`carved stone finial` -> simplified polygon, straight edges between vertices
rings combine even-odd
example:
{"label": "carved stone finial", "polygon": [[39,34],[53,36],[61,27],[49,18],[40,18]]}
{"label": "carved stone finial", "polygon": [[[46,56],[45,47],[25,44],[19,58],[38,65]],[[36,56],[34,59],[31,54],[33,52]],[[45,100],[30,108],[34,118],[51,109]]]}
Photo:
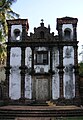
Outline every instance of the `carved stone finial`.
{"label": "carved stone finial", "polygon": [[41,19],[42,23],[43,23],[43,21],[45,20]]}

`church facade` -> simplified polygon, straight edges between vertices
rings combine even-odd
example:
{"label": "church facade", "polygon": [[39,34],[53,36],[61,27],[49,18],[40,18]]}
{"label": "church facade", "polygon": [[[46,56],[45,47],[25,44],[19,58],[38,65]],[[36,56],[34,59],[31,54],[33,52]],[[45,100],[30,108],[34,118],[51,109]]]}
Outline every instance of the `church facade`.
{"label": "church facade", "polygon": [[79,104],[79,92],[78,83],[79,79],[78,64],[78,51],[77,30],[77,26],[78,18],[64,17],[62,18],[57,18],[56,25],[57,23],[56,28],[58,32],[58,35],[54,35],[53,31],[51,34],[50,30],[50,26],[46,27],[44,26],[43,19],[40,25],[40,26],[36,28],[35,26],[34,31],[34,33],[30,33],[30,35],[28,35],[29,24],[27,19],[23,19],[9,20],[7,21],[8,27],[8,32],[7,53],[7,57],[6,78],[6,98],[13,101],[18,100],[30,102],[37,102],[39,103],[48,101],[52,101],[58,105],[69,104]]}

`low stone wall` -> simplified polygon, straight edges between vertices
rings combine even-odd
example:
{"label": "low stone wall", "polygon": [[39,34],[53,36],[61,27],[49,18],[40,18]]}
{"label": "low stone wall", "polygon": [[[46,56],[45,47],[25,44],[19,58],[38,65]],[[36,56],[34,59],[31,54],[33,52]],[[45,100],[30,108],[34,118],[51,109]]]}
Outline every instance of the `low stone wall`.
{"label": "low stone wall", "polygon": [[79,85],[79,89],[81,101],[81,105],[83,105],[83,75],[80,76]]}

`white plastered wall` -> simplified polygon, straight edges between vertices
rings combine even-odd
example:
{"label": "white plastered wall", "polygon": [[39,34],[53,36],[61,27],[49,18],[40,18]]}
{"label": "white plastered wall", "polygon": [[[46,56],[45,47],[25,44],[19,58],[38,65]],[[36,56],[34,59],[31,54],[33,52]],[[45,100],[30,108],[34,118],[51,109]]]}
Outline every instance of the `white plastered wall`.
{"label": "white plastered wall", "polygon": [[28,69],[26,74],[25,77],[25,98],[31,99],[32,97],[32,80],[31,75],[28,74],[28,71],[29,73],[31,69],[31,65],[32,61],[31,63],[32,59],[32,51],[30,47],[27,47],[25,51],[25,65],[26,65]]}
{"label": "white plastered wall", "polygon": [[73,67],[74,63],[74,48],[71,46],[65,46],[63,49],[63,66],[65,67],[64,70],[64,77],[63,78],[64,82],[63,80],[64,85],[63,83],[64,89],[64,96],[66,99],[70,99],[74,97],[75,95],[75,76]]}
{"label": "white plastered wall", "polygon": [[53,62],[52,60],[53,66],[53,70],[55,73],[52,78],[52,99],[58,99],[59,97],[59,82],[60,84],[59,80],[59,76],[57,67],[59,64],[59,52],[57,48],[58,47],[54,47],[52,52],[52,56]]}
{"label": "white plastered wall", "polygon": [[10,55],[10,64],[11,68],[10,72],[9,87],[9,95],[11,99],[19,99],[21,96],[21,76],[19,67],[21,66],[21,48],[17,47],[13,48],[15,47],[11,48]]}

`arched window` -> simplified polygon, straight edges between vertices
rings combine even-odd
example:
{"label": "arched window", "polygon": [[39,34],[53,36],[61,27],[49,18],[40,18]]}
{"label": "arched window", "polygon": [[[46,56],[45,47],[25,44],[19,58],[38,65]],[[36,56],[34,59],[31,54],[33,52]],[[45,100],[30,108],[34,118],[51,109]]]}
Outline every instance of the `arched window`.
{"label": "arched window", "polygon": [[43,39],[44,39],[44,32],[42,30],[40,33],[40,38]]}
{"label": "arched window", "polygon": [[69,29],[65,29],[64,32],[64,39],[66,40],[70,40],[71,38],[71,30]]}
{"label": "arched window", "polygon": [[15,29],[14,32],[15,40],[20,40],[20,30],[19,29]]}

